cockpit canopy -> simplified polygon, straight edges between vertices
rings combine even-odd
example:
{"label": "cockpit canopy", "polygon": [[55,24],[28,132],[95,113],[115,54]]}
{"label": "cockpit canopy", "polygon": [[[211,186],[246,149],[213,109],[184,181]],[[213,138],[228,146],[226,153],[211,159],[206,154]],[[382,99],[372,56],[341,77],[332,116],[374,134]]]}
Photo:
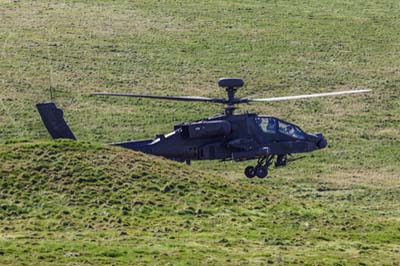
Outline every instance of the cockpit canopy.
{"label": "cockpit canopy", "polygon": [[255,118],[256,123],[264,133],[270,134],[274,134],[281,133],[294,138],[301,139],[301,140],[305,139],[305,133],[297,126],[279,119],[272,117],[268,117],[260,116]]}

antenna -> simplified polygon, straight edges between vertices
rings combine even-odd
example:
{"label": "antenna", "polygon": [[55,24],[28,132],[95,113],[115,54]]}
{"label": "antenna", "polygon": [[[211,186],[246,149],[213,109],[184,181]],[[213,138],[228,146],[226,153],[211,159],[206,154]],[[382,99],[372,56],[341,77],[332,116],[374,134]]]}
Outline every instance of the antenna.
{"label": "antenna", "polygon": [[49,90],[50,98],[51,102],[54,102],[54,96],[53,87],[51,86],[50,85]]}

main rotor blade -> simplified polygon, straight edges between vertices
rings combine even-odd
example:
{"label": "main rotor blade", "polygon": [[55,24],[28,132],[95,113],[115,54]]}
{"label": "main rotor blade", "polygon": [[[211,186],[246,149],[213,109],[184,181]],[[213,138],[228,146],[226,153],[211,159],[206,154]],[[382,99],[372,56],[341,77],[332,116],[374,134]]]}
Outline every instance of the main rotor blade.
{"label": "main rotor blade", "polygon": [[365,89],[361,90],[357,90],[343,91],[336,92],[322,93],[314,94],[302,95],[292,96],[276,97],[268,98],[252,99],[248,99],[249,102],[271,102],[289,100],[301,99],[310,98],[320,97],[331,96],[335,96],[349,94],[365,93],[371,91],[370,89]]}
{"label": "main rotor blade", "polygon": [[196,96],[167,96],[147,95],[140,94],[120,93],[99,92],[97,92],[90,94],[93,96],[110,96],[131,97],[147,98],[156,99],[170,100],[183,101],[192,101],[207,102],[222,103],[226,103],[225,99],[221,98],[212,98]]}

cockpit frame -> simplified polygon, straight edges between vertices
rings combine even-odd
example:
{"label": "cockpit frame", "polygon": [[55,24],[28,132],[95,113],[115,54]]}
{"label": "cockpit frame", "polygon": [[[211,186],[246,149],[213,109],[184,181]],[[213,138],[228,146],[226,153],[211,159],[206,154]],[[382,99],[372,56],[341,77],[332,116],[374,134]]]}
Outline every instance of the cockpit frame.
{"label": "cockpit frame", "polygon": [[306,134],[300,127],[296,125],[275,117],[267,116],[256,116],[258,117],[254,118],[255,123],[262,132],[266,134],[273,135],[282,134],[289,137],[301,140],[304,140]]}

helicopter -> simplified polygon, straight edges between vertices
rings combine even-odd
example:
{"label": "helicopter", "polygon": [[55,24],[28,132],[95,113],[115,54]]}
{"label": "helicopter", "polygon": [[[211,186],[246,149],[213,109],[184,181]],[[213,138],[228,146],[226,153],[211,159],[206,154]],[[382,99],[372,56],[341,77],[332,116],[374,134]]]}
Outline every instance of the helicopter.
{"label": "helicopter", "polygon": [[[217,81],[219,86],[225,89],[228,98],[213,98],[194,96],[168,96],[122,93],[96,92],[90,95],[95,96],[135,97],[164,100],[204,102],[224,104],[224,112],[220,114],[204,119],[175,125],[173,131],[167,134],[157,134],[154,139],[136,140],[108,144],[162,157],[172,160],[189,164],[195,160],[216,160],[225,161],[229,160],[238,161],[257,160],[256,164],[248,166],[244,169],[245,176],[249,178],[257,177],[264,178],[268,176],[269,168],[274,162],[275,167],[284,166],[288,163],[288,155],[309,152],[327,147],[327,141],[322,133],[307,133],[298,126],[294,124],[273,116],[260,115],[248,112],[235,115],[236,105],[255,102],[271,102],[309,98],[364,93],[372,90],[366,89],[279,97],[267,98],[236,98],[235,95],[238,89],[244,86],[244,81],[239,78],[222,78]],[[63,117],[63,111],[52,102],[36,104],[38,111],[50,135],[55,139],[61,138],[77,140]]]}

